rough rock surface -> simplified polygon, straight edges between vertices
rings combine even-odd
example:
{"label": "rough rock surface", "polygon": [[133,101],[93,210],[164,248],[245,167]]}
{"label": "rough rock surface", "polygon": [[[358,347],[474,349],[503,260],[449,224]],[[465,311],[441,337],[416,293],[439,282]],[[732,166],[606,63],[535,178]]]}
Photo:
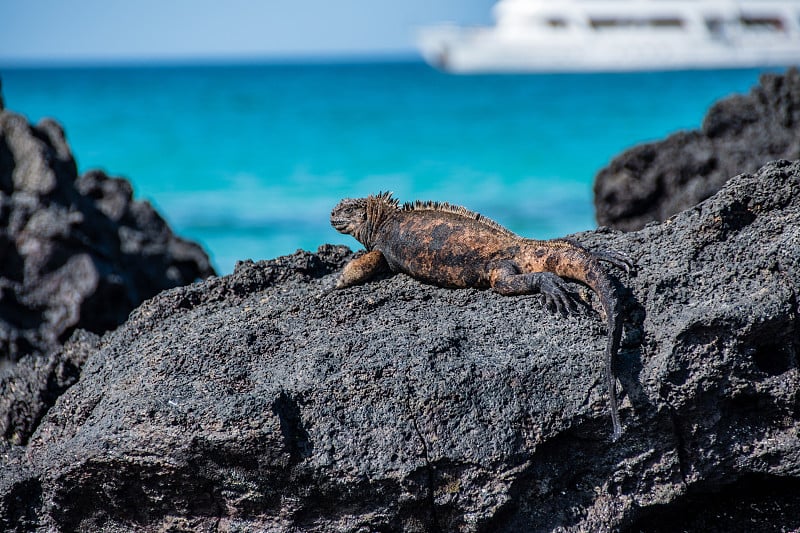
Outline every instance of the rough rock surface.
{"label": "rough rock surface", "polygon": [[165,222],[149,203],[132,199],[132,188],[125,179],[108,177],[102,171],[92,171],[80,176],[60,125],[48,118],[33,126],[21,115],[0,109],[0,363],[17,360],[26,354],[43,354],[58,347],[76,327],[102,333],[123,323],[132,309],[162,290],[189,283],[214,273],[205,252],[197,245],[175,236]]}
{"label": "rough rock surface", "polygon": [[96,351],[99,340],[97,336],[84,330],[76,330],[71,339],[58,351],[51,352],[43,356],[36,354],[26,355],[14,365],[10,365],[0,372],[0,438],[12,444],[25,444],[43,416],[54,403],[59,396],[77,381],[82,367],[90,353]]}
{"label": "rough rock surface", "polygon": [[596,176],[594,191],[596,216],[599,224],[628,231],[640,229],[649,221],[661,221],[678,212],[693,206],[717,192],[729,178],[743,172],[753,172],[771,160],[784,159],[791,160],[800,159],[800,71],[791,68],[784,75],[766,74],[748,95],[737,95],[721,100],[710,108],[700,130],[676,133],[663,141],[637,146],[618,156]]}
{"label": "rough rock surface", "polygon": [[[784,531],[800,528],[800,390],[798,304],[800,285],[800,163],[778,162],[732,180],[713,198],[664,222],[633,233],[589,232],[575,237],[591,248],[613,248],[632,255],[640,267],[635,277],[618,272],[624,303],[625,334],[617,368],[621,381],[623,437],[613,444],[602,376],[605,327],[596,313],[563,318],[544,311],[536,296],[504,297],[488,291],[439,289],[400,275],[326,294],[329,277],[351,255],[346,248],[328,246],[267,262],[239,264],[234,274],[165,292],[139,306],[125,325],[104,336],[85,363],[79,380],[63,394],[36,427],[26,446],[0,446],[0,530],[204,531],[221,530],[304,531]],[[74,339],[71,353],[91,348],[92,339]]]}

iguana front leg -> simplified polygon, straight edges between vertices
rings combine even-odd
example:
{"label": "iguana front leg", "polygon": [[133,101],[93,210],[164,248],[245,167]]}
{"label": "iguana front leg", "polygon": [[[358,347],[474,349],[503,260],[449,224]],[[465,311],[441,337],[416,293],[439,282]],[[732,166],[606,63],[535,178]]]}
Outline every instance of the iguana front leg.
{"label": "iguana front leg", "polygon": [[372,250],[352,260],[345,265],[341,274],[336,283],[335,289],[339,289],[362,283],[373,277],[379,273],[388,269],[388,265],[384,256],[379,250]]}
{"label": "iguana front leg", "polygon": [[554,273],[546,272],[520,273],[516,266],[510,261],[503,261],[490,271],[490,283],[493,290],[503,295],[512,295],[529,294],[539,292],[544,296],[546,306],[552,311],[556,311],[565,316],[577,310],[577,304],[575,298],[569,290],[566,282]]}

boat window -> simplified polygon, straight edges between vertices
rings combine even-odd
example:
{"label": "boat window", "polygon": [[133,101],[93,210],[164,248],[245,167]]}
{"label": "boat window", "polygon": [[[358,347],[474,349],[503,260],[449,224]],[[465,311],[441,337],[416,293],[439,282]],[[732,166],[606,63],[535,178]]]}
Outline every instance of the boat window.
{"label": "boat window", "polygon": [[590,18],[590,25],[592,28],[599,29],[619,27],[625,27],[634,26],[638,24],[635,19],[607,18],[609,19],[601,18]]}
{"label": "boat window", "polygon": [[548,18],[546,22],[548,26],[549,26],[553,28],[563,28],[567,26],[567,22],[565,19],[561,18]]}
{"label": "boat window", "polygon": [[591,27],[596,29],[639,27],[677,28],[684,27],[684,21],[677,17],[662,17],[660,18],[645,19],[627,18],[591,18],[589,22]]}
{"label": "boat window", "polygon": [[740,19],[740,23],[745,27],[751,29],[761,29],[771,31],[785,31],[784,23],[780,18],[760,17],[752,17],[742,16]]}
{"label": "boat window", "polygon": [[710,34],[713,39],[725,39],[725,23],[723,19],[714,17],[715,18],[708,18],[704,20],[706,26]]}
{"label": "boat window", "polygon": [[672,27],[679,28],[683,26],[683,21],[678,18],[660,18],[656,19],[651,19],[649,22],[651,26],[658,27]]}
{"label": "boat window", "polygon": [[719,18],[709,18],[705,20],[705,24],[709,31],[713,34],[718,34],[722,32],[724,25],[723,20]]}

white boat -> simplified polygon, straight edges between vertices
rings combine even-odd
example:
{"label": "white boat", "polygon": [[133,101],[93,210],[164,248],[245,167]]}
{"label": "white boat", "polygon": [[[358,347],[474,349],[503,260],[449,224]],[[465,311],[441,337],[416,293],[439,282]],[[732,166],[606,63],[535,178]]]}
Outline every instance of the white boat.
{"label": "white boat", "polygon": [[455,73],[510,72],[570,72],[703,69],[787,66],[800,64],[800,0],[501,0],[493,8],[495,26],[469,28],[447,25],[423,28],[418,31],[418,44],[425,60],[436,68]]}

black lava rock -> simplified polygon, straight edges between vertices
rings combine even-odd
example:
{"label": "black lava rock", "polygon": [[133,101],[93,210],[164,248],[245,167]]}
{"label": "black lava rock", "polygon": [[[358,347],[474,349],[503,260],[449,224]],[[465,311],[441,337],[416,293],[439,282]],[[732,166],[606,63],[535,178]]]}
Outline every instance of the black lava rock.
{"label": "black lava rock", "polygon": [[165,289],[187,284],[214,274],[206,254],[198,245],[175,236],[162,218],[147,202],[134,201],[130,184],[125,179],[109,177],[101,171],[92,171],[80,176],[60,125],[48,118],[33,126],[21,115],[0,109],[0,363],[18,360],[26,354],[44,354],[59,347],[77,327],[101,334],[120,325],[137,305]]}
{"label": "black lava rock", "polygon": [[[780,531],[800,528],[800,388],[798,306],[800,282],[800,163],[777,162],[730,180],[715,196],[663,223],[630,234],[603,230],[573,236],[591,249],[614,249],[630,254],[639,266],[635,276],[618,272],[625,330],[616,370],[619,377],[623,436],[613,443],[603,376],[604,322],[595,312],[564,318],[547,313],[536,296],[504,297],[489,291],[436,289],[399,274],[340,291],[326,292],[329,280],[351,255],[347,248],[328,246],[271,261],[241,263],[232,275],[166,291],[141,305],[124,325],[99,340],[77,338],[64,349],[86,358],[79,378],[34,425],[13,434],[31,437],[0,443],[0,528],[7,530],[201,531],[234,530],[339,532],[343,531]],[[5,376],[0,383],[38,383],[61,365],[85,358],[66,354],[29,377]]]}
{"label": "black lava rock", "polygon": [[710,197],[731,177],[742,172],[753,172],[768,162],[779,159],[800,160],[800,71],[794,68],[782,75],[766,73],[748,95],[737,95],[719,101],[708,111],[701,130],[676,133],[663,141],[637,146],[621,154],[597,174],[594,186],[596,217],[599,224],[628,231],[639,229],[651,221],[661,221]]}

